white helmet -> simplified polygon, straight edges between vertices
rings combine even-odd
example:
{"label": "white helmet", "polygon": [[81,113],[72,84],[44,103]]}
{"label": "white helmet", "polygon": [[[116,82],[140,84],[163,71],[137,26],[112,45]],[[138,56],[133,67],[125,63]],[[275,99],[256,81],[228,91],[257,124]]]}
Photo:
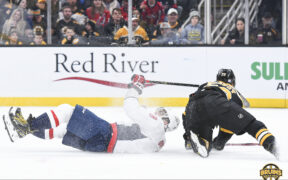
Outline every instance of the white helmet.
{"label": "white helmet", "polygon": [[171,111],[168,111],[167,109],[163,107],[160,107],[155,110],[155,115],[159,117],[163,122],[164,123],[164,127],[165,131],[172,131],[176,129],[177,129],[177,128],[180,123],[180,122],[179,118],[171,114]]}

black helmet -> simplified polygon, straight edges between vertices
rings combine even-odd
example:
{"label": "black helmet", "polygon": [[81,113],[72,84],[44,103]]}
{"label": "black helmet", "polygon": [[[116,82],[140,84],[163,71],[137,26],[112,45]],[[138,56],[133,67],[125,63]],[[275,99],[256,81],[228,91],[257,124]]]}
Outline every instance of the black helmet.
{"label": "black helmet", "polygon": [[216,76],[217,81],[222,81],[226,83],[228,83],[234,86],[236,85],[235,78],[235,76],[232,70],[233,69],[221,69],[218,71],[217,78]]}

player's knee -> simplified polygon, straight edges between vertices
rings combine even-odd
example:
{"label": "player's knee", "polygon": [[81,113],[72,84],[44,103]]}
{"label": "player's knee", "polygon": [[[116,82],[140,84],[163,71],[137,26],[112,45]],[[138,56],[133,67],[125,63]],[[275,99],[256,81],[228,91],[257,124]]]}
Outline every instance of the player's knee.
{"label": "player's knee", "polygon": [[70,119],[74,110],[74,107],[68,104],[64,104],[60,105],[54,110],[56,115],[61,123],[63,122],[68,123],[68,122]]}
{"label": "player's knee", "polygon": [[260,129],[264,129],[266,128],[265,124],[260,121],[256,120],[255,120],[251,122],[245,129],[246,132],[252,136],[255,137],[257,133]]}

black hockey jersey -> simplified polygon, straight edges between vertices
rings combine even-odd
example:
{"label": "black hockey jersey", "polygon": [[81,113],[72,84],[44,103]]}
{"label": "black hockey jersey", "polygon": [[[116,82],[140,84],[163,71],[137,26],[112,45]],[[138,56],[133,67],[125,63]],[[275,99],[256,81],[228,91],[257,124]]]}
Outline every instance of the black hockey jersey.
{"label": "black hockey jersey", "polygon": [[217,81],[215,82],[208,82],[204,84],[201,85],[198,89],[198,91],[211,90],[213,90],[219,92],[225,97],[228,99],[226,100],[231,100],[238,104],[239,106],[244,107],[249,107],[249,102],[231,85],[227,83],[221,81]]}

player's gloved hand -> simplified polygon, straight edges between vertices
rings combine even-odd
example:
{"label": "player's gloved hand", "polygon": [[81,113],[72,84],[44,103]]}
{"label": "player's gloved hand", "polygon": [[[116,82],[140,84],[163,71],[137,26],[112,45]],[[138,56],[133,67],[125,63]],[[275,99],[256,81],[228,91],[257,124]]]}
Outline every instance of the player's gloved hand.
{"label": "player's gloved hand", "polygon": [[190,134],[186,132],[183,134],[183,137],[185,141],[185,146],[186,150],[191,150],[192,148],[190,136]]}
{"label": "player's gloved hand", "polygon": [[142,94],[142,91],[145,85],[145,79],[143,75],[134,74],[131,78],[131,82],[132,81],[128,86],[129,88],[133,88],[136,89],[139,94]]}

